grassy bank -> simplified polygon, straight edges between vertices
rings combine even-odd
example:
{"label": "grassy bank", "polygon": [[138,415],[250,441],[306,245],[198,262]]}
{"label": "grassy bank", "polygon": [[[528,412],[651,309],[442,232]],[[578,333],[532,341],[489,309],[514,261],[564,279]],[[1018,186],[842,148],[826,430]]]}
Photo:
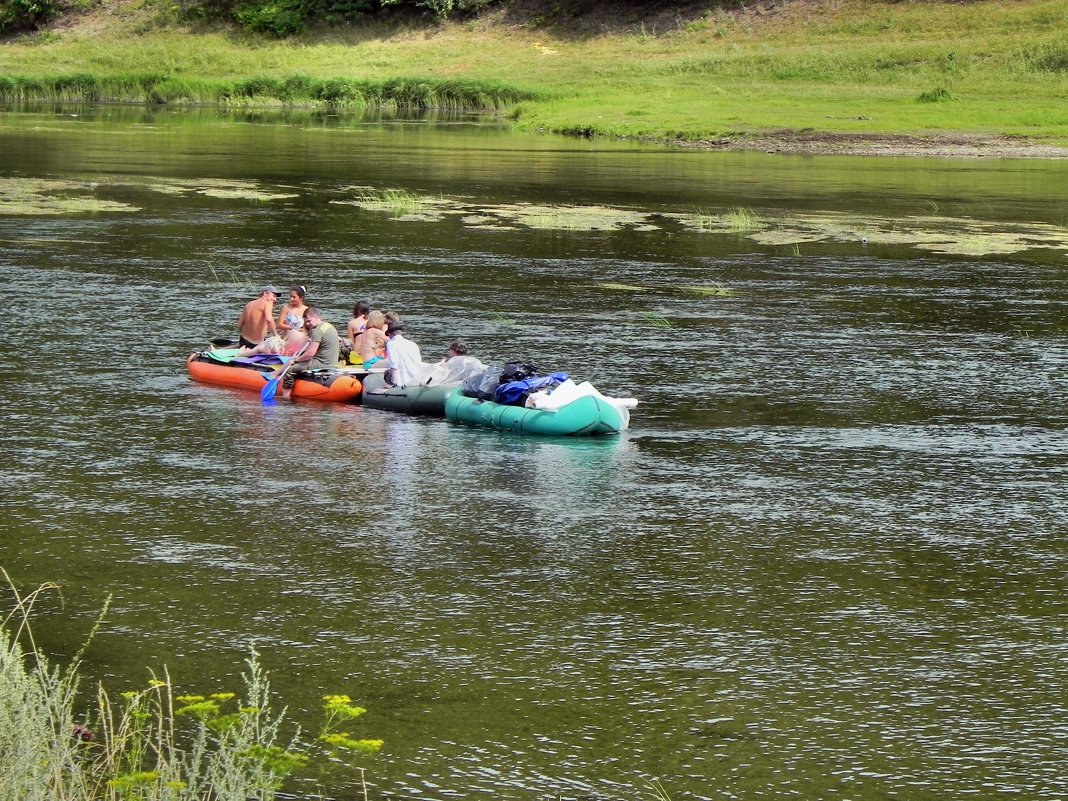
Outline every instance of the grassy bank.
{"label": "grassy bank", "polygon": [[44,32],[10,42],[0,49],[0,96],[12,99],[66,99],[89,86],[93,98],[151,102],[440,105],[507,111],[519,127],[585,135],[702,139],[743,136],[778,130],[862,136],[883,134],[1021,136],[1068,147],[1068,0],[956,3],[795,0],[767,8],[694,9],[685,16],[609,26],[606,35],[531,18],[517,20],[502,10],[472,21],[320,31],[287,41],[252,39],[228,30],[194,31],[177,24],[168,7],[145,5],[106,6]]}

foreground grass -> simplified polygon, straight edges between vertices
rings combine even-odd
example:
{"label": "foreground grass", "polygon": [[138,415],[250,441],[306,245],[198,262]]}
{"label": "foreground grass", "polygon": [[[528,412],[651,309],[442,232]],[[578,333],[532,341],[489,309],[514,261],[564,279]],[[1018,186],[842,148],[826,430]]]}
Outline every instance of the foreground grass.
{"label": "foreground grass", "polygon": [[579,37],[530,26],[506,26],[496,17],[417,30],[360,28],[280,42],[239,38],[227,32],[191,33],[150,7],[108,17],[91,27],[59,30],[12,42],[0,50],[0,98],[72,99],[71,83],[95,84],[91,100],[124,99],[152,102],[362,105],[366,103],[507,110],[517,127],[583,135],[705,139],[784,129],[858,135],[959,133],[1026,136],[1068,146],[1068,0],[956,3],[797,0],[770,11],[714,11],[666,30],[636,29],[628,33]]}
{"label": "foreground grass", "polygon": [[379,751],[381,740],[357,740],[337,730],[367,711],[340,694],[324,697],[324,726],[316,744],[303,741],[299,733],[283,738],[284,712],[272,712],[273,697],[254,649],[250,652],[243,699],[228,691],[202,695],[175,695],[168,677],[150,679],[146,686],[111,696],[101,685],[89,710],[82,712],[78,656],[65,670],[53,665],[36,649],[28,618],[40,593],[58,588],[47,584],[23,598],[0,567],[18,603],[0,626],[0,797],[16,801],[200,801],[209,800],[274,801],[287,776],[307,763],[314,748],[326,749],[331,760],[338,761],[340,754],[369,754]]}

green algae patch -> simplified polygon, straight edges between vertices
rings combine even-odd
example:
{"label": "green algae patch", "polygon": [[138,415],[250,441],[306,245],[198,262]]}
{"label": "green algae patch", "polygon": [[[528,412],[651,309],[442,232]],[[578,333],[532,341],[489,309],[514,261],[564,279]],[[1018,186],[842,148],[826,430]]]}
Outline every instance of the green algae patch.
{"label": "green algae patch", "polygon": [[124,203],[103,199],[96,195],[97,184],[93,182],[12,178],[2,178],[0,182],[0,214],[32,216],[51,216],[102,212],[113,213],[118,212],[123,213],[138,212],[141,208]]}
{"label": "green algae patch", "polygon": [[391,213],[395,220],[404,222],[439,221],[448,216],[458,217],[461,224],[472,228],[510,230],[520,227],[542,230],[569,231],[611,231],[624,229],[658,231],[662,228],[651,221],[651,215],[643,211],[600,206],[552,205],[521,203],[482,206],[465,199],[423,195],[402,190],[349,187],[358,191],[354,198],[329,201],[336,205],[351,205],[368,211]]}
{"label": "green algae patch", "polygon": [[[438,222],[451,217],[469,229],[508,231],[523,229],[569,232],[627,231],[673,233],[679,230],[712,235],[729,235],[767,246],[795,246],[806,243],[900,246],[950,255],[991,256],[1036,249],[1068,250],[1068,228],[1038,223],[1004,223],[938,216],[891,217],[830,212],[799,214],[760,212],[742,208],[729,209],[721,213],[653,211],[618,207],[519,203],[482,205],[465,198],[421,195],[403,190],[375,189],[368,187],[347,187],[344,191],[357,191],[356,198],[329,201],[334,204],[351,205],[373,212],[389,212],[397,222]],[[724,287],[684,288],[688,292],[708,297],[727,297],[730,293]],[[602,288],[636,292],[624,285],[600,285]]]}
{"label": "green algae patch", "polygon": [[153,192],[174,196],[194,194],[220,199],[233,199],[263,202],[295,198],[300,196],[292,192],[269,191],[256,182],[221,179],[168,179],[166,180],[155,180],[147,186]]}
{"label": "green algae patch", "polygon": [[734,296],[733,291],[722,285],[715,284],[711,285],[700,285],[683,287],[684,291],[703,297],[718,297],[725,298]]}
{"label": "green algae patch", "polygon": [[645,212],[600,206],[541,205],[535,204],[509,204],[483,208],[483,213],[493,215],[501,219],[530,228],[545,230],[584,231],[604,231],[619,230],[631,226],[648,224],[649,215]]}
{"label": "green algae patch", "polygon": [[867,245],[903,246],[950,255],[983,256],[1003,255],[1037,249],[1068,249],[1068,229],[1041,223],[1003,223],[965,218],[912,216],[899,218],[825,213],[808,215],[788,216],[768,221],[768,228],[746,235],[750,240],[765,245],[794,245],[807,242],[831,242]]}
{"label": "green algae patch", "polygon": [[274,193],[251,189],[204,189],[199,191],[199,194],[209,197],[224,199],[237,199],[261,202],[297,198],[297,194]]}

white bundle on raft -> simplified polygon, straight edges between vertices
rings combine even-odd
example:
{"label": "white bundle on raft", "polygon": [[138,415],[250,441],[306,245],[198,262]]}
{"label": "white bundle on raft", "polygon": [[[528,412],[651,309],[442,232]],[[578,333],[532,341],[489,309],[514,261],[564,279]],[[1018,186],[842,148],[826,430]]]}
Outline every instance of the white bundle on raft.
{"label": "white bundle on raft", "polygon": [[616,398],[603,395],[590,382],[584,382],[577,384],[570,378],[552,389],[534,392],[529,395],[525,403],[525,407],[546,411],[555,411],[582,397],[589,396],[595,396],[616,407],[623,418],[625,425],[629,423],[629,409],[635,408],[639,402],[634,398]]}

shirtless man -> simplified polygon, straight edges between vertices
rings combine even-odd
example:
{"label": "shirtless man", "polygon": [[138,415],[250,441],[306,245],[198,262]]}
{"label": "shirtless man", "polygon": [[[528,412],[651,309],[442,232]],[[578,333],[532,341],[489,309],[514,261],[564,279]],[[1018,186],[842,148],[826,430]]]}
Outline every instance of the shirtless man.
{"label": "shirtless man", "polygon": [[265,286],[260,292],[259,296],[246,304],[238,321],[239,337],[239,342],[242,347],[253,348],[266,338],[268,329],[277,337],[278,329],[274,319],[274,305],[280,292],[274,286]]}

